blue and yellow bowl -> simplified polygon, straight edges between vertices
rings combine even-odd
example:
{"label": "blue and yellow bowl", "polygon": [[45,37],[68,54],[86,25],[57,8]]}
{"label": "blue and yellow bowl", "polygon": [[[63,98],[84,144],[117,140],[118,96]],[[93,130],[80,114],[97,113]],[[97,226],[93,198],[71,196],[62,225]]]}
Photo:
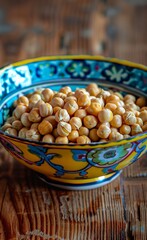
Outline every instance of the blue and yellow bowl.
{"label": "blue and yellow bowl", "polygon": [[[94,143],[84,145],[72,144],[51,144],[40,142],[31,141],[12,136],[0,131],[0,140],[3,146],[20,162],[30,168],[38,172],[40,177],[51,185],[66,189],[91,189],[108,183],[117,177],[122,169],[134,162],[146,152],[147,148],[147,132],[142,133],[127,139],[112,142]],[[135,95],[147,95],[147,67],[126,61],[101,57],[87,56],[62,56],[58,57],[54,56],[52,57],[45,57],[22,61],[8,66],[0,70],[0,125],[3,125],[8,116],[11,114],[11,106],[21,93],[25,94],[29,93],[39,87],[49,87],[56,91],[63,86],[70,85],[73,90],[78,87],[84,87],[91,82],[96,82],[104,88],[114,88],[124,92],[130,92]]]}

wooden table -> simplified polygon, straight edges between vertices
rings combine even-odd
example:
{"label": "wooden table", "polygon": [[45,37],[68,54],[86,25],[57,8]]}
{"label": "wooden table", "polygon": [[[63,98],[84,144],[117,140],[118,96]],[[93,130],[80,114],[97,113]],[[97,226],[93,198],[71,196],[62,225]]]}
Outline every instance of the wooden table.
{"label": "wooden table", "polygon": [[[0,240],[44,240],[42,239],[70,240],[147,240],[147,155],[143,157],[134,164],[126,168],[118,179],[105,186],[94,190],[84,191],[70,191],[58,190],[51,188],[36,177],[35,173],[20,164],[11,158],[9,154],[1,147],[0,150]],[[12,1],[0,0],[0,66],[23,59],[35,57],[43,55],[82,54],[97,54],[131,60],[141,63],[147,64],[147,35],[146,26],[147,6],[145,0],[98,0],[57,0],[53,1],[49,0],[29,0],[25,1],[21,0],[14,0]]]}

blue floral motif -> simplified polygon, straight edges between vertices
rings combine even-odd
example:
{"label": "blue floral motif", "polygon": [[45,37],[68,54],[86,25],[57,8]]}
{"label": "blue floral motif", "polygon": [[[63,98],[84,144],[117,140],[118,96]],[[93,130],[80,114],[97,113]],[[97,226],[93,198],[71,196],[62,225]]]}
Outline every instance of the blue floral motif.
{"label": "blue floral motif", "polygon": [[71,150],[72,154],[73,154],[73,158],[75,161],[79,161],[86,162],[87,161],[86,158],[87,151],[83,150]]}
{"label": "blue floral motif", "polygon": [[76,61],[72,61],[68,66],[66,69],[67,73],[70,74],[71,77],[73,78],[77,78],[84,79],[91,71],[91,67],[90,65],[85,62],[87,61],[80,61],[76,60],[78,61],[74,60]]}
{"label": "blue floral motif", "polygon": [[37,77],[46,78],[48,76],[49,78],[53,76],[57,73],[57,67],[54,65],[49,63],[46,63],[38,65],[38,67],[36,69],[36,73]]}
{"label": "blue floral motif", "polygon": [[103,74],[106,78],[106,80],[108,80],[116,82],[121,82],[125,80],[129,79],[130,75],[129,76],[129,71],[126,70],[124,66],[120,66],[115,64],[116,65],[111,64],[110,66],[102,71],[102,76]]}

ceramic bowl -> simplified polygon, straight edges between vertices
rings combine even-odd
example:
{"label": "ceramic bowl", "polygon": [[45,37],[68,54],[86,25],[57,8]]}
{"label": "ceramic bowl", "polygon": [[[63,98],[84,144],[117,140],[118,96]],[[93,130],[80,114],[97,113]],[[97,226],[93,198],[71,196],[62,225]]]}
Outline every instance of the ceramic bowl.
{"label": "ceramic bowl", "polygon": [[[142,133],[132,137],[118,141],[98,143],[94,143],[82,145],[74,144],[50,144],[39,142],[31,141],[12,136],[0,131],[0,140],[2,144],[10,153],[16,159],[21,163],[30,168],[38,172],[41,179],[56,187],[67,189],[89,189],[98,187],[108,183],[115,179],[120,173],[123,168],[134,162],[146,152],[147,148],[147,132]],[[11,113],[12,104],[18,97],[21,93],[25,94],[29,93],[39,87],[49,87],[57,91],[61,86],[69,85],[73,90],[79,87],[84,87],[91,82],[96,82],[101,86],[105,88],[115,88],[122,92],[128,92],[138,96],[142,95],[147,96],[147,67],[126,61],[95,56],[61,56],[59,57],[54,56],[39,58],[18,62],[1,69],[0,72],[0,125],[3,125],[4,122]]]}

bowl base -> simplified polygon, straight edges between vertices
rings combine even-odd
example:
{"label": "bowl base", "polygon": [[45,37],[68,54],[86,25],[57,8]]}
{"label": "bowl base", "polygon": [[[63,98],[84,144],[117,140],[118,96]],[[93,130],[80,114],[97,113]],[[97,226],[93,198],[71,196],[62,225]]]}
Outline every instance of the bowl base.
{"label": "bowl base", "polygon": [[111,182],[117,178],[121,173],[123,171],[117,171],[117,172],[109,174],[105,176],[101,176],[96,178],[88,179],[72,179],[74,180],[68,179],[61,179],[61,177],[59,181],[56,180],[58,179],[53,177],[49,177],[39,174],[38,176],[41,180],[45,182],[51,186],[57,188],[69,190],[88,190],[98,188],[103,186]]}

